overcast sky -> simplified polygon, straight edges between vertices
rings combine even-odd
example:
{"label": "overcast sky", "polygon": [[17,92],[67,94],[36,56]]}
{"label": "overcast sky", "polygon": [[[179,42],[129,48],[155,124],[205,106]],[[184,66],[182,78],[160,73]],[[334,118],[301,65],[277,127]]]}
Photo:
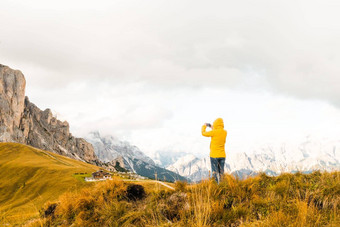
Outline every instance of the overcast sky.
{"label": "overcast sky", "polygon": [[204,122],[210,122],[219,117],[223,117],[228,134],[227,152],[249,151],[258,145],[302,141],[309,135],[319,138],[340,138],[340,0],[317,1],[311,0],[302,1],[244,0],[234,1],[163,0],[79,1],[29,1],[1,0],[0,26],[0,63],[22,71],[27,79],[26,93],[32,102],[42,109],[51,108],[59,118],[69,121],[73,135],[84,136],[88,131],[97,130],[103,134],[110,134],[139,146],[144,152],[150,155],[156,151],[169,152],[182,151],[206,156],[209,151],[209,139],[201,137],[200,128]]}

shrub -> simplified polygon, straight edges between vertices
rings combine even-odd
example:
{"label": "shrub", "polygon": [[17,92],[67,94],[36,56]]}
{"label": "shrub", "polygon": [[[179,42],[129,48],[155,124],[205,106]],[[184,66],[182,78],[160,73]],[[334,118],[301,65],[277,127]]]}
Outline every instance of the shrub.
{"label": "shrub", "polygon": [[128,185],[126,194],[128,199],[133,201],[140,200],[144,199],[146,195],[146,193],[143,186],[141,185],[133,184],[129,184],[131,185]]}

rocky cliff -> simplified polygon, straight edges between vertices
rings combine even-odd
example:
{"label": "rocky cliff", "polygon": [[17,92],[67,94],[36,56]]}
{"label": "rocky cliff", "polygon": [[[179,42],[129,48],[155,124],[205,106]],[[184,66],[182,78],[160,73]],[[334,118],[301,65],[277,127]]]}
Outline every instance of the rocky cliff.
{"label": "rocky cliff", "polygon": [[26,82],[24,77],[22,73],[17,70],[13,70],[6,66],[0,65],[0,141],[16,141],[23,142],[22,133],[20,129],[19,131],[21,121],[25,106],[25,88]]}
{"label": "rocky cliff", "polygon": [[0,142],[17,142],[33,146],[34,147],[50,151],[76,159],[85,161],[94,164],[98,164],[99,162],[94,152],[94,147],[83,139],[73,137],[69,130],[69,125],[66,121],[62,122],[54,117],[50,109],[41,110],[29,101],[28,97],[25,97],[25,88],[26,82],[23,74],[19,71],[0,64]]}

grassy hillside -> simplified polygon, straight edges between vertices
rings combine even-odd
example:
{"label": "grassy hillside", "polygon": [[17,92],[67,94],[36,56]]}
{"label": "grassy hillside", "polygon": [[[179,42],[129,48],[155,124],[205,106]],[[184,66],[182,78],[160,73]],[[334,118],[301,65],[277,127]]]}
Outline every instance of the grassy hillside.
{"label": "grassy hillside", "polygon": [[164,189],[157,187],[149,187],[144,191],[140,186],[128,184],[122,180],[114,179],[106,182],[98,183],[95,187],[87,188],[76,193],[69,193],[62,195],[57,203],[46,203],[40,219],[33,221],[30,226],[89,226],[269,226],[340,226],[340,172],[326,173],[315,172],[307,175],[299,173],[293,174],[283,174],[277,177],[270,177],[264,174],[244,180],[240,180],[226,174],[220,186],[210,179],[194,185],[188,185],[183,182],[176,182],[174,190]]}
{"label": "grassy hillside", "polygon": [[168,185],[173,186],[175,190],[166,187],[155,181],[145,181],[123,180],[119,178],[97,183],[86,183],[82,181],[82,176],[76,173],[89,173],[96,171],[98,167],[24,145],[12,143],[0,143],[0,226],[17,223],[25,223],[29,226],[160,226],[340,226],[340,172],[326,173],[315,172],[311,174],[283,174],[277,177],[270,177],[264,174],[244,180],[239,179],[227,174],[219,186],[213,180],[207,180],[197,184],[189,185],[183,182]]}
{"label": "grassy hillside", "polygon": [[90,174],[98,169],[98,167],[49,152],[37,149],[17,143],[0,143],[0,223],[8,223],[19,222],[28,218],[38,216],[40,207],[47,201],[54,201],[62,194],[68,191],[74,191],[92,184],[85,183],[81,181],[81,177],[77,173],[86,173]]}

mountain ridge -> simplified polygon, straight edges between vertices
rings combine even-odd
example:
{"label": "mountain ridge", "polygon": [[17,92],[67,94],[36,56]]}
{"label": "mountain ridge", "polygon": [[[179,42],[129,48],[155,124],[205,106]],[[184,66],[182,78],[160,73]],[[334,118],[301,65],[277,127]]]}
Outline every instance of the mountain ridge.
{"label": "mountain ridge", "polygon": [[68,122],[63,122],[54,117],[50,109],[42,110],[29,101],[29,97],[25,97],[26,80],[21,71],[12,69],[7,66],[0,64],[0,142],[16,142],[29,145],[41,149],[50,151],[79,160],[95,164],[100,164],[96,156],[92,145],[83,139],[74,137],[70,132]]}
{"label": "mountain ridge", "polygon": [[116,166],[116,162],[118,162],[120,166],[130,171],[149,178],[154,180],[157,176],[157,179],[170,181],[183,180],[187,181],[187,179],[170,170],[157,166],[153,160],[142,152],[137,146],[132,145],[128,142],[119,140],[110,135],[106,136],[101,136],[99,132],[95,131],[96,132],[90,132],[86,137],[85,135],[86,140],[93,144],[95,153],[102,162],[109,162],[112,166]]}

